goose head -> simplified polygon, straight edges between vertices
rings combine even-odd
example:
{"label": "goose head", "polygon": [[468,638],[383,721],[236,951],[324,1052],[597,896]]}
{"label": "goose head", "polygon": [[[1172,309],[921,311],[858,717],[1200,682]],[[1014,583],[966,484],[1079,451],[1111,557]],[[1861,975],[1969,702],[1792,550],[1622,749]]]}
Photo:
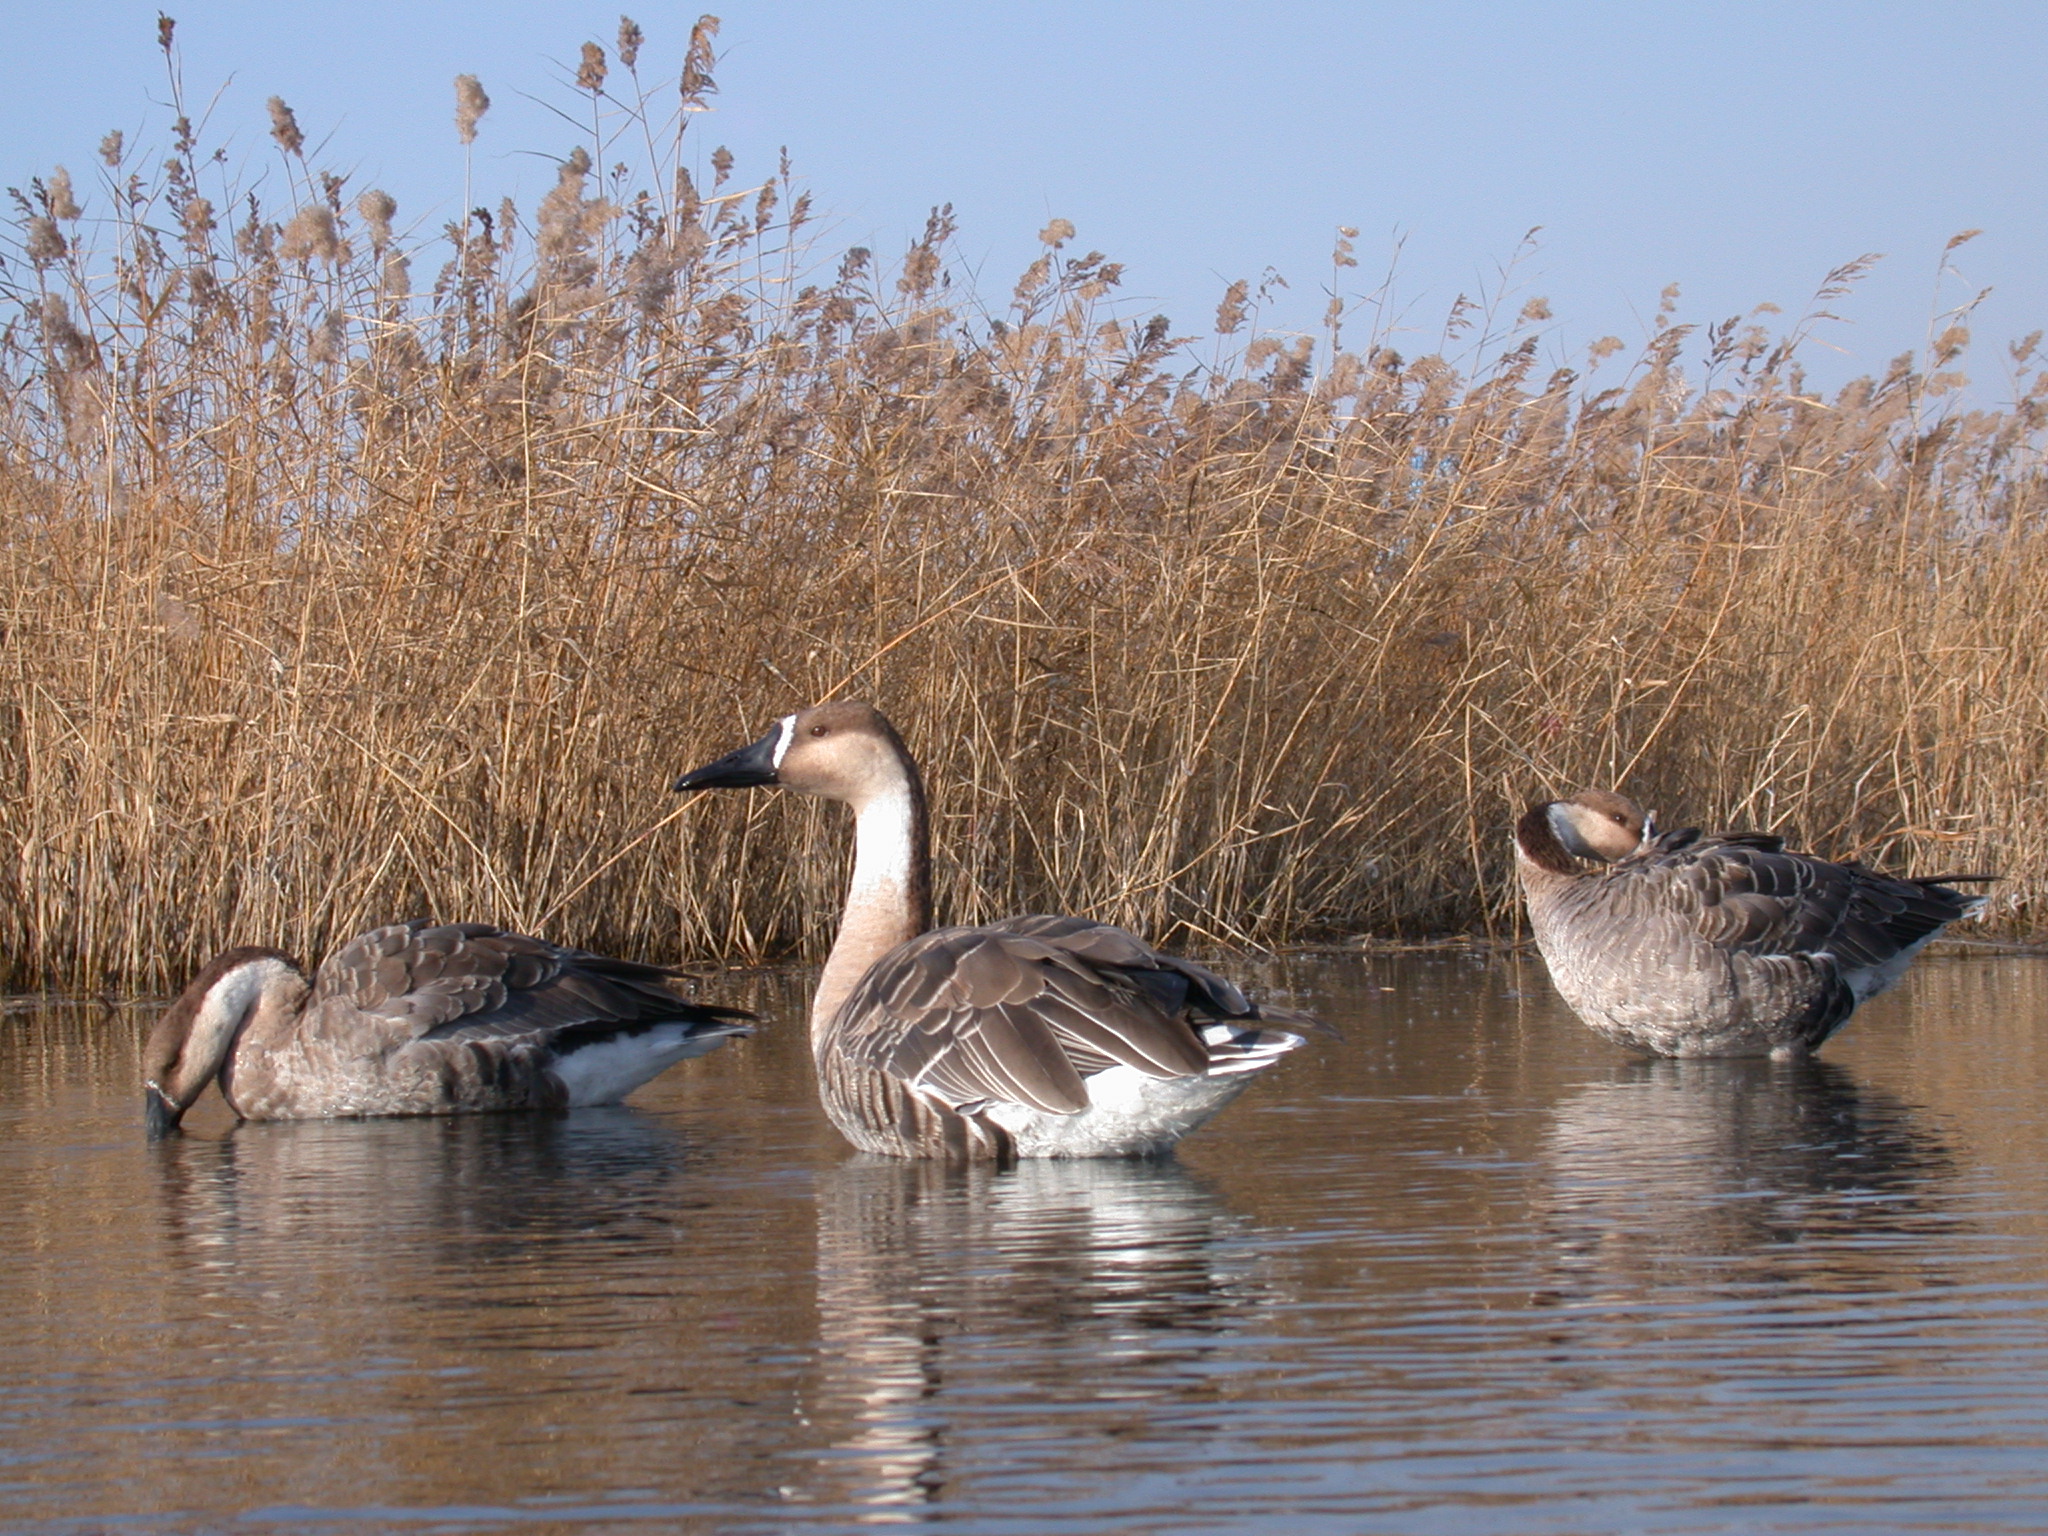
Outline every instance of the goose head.
{"label": "goose head", "polygon": [[210,962],[160,1016],[144,1047],[145,1124],[152,1139],[169,1134],[208,1085],[222,1074],[238,1038],[261,1008],[297,1009],[307,990],[306,976],[292,960],[276,950],[246,947],[227,951]]}
{"label": "goose head", "polygon": [[1560,845],[1575,858],[1611,863],[1633,854],[1654,831],[1654,818],[1630,799],[1612,791],[1588,789],[1543,807],[1551,830]]}
{"label": "goose head", "polygon": [[840,701],[821,704],[781,718],[762,738],[676,779],[675,791],[777,785],[800,793],[848,803],[857,809],[873,801],[900,794],[916,775],[906,748],[887,718],[866,703]]}

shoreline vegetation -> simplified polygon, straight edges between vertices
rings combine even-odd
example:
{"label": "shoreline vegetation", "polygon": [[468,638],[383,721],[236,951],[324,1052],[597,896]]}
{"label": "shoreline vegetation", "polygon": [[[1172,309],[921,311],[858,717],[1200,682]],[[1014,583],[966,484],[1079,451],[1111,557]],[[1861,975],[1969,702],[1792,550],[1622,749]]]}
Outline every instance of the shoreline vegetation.
{"label": "shoreline vegetation", "polygon": [[[1117,267],[1055,219],[1011,293],[969,292],[949,264],[946,211],[895,261],[809,245],[810,200],[784,166],[765,180],[704,147],[717,23],[704,18],[675,78],[642,79],[638,28],[584,49],[558,183],[530,210],[497,203],[434,237],[405,235],[390,197],[311,164],[290,107],[271,101],[273,170],[261,200],[185,119],[171,23],[161,33],[174,101],[168,150],[107,141],[19,190],[0,250],[0,986],[167,991],[217,949],[266,942],[317,961],[333,940],[409,915],[481,920],[647,960],[752,962],[823,951],[844,878],[796,803],[669,796],[675,772],[793,708],[834,695],[873,698],[899,722],[930,773],[939,911],[953,922],[1056,907],[1194,949],[1519,933],[1508,829],[1528,799],[1585,785],[1621,786],[1675,823],[1781,830],[1814,851],[1920,874],[1998,870],[1985,937],[2040,938],[2048,876],[2048,549],[2042,538],[2048,375],[2034,337],[2009,348],[2010,406],[1963,404],[1966,314],[1940,322],[1925,349],[1824,399],[1805,383],[1797,351],[1866,263],[1829,274],[1807,316],[1681,324],[1669,293],[1640,349],[1603,340],[1576,369],[1543,364],[1544,302],[1460,302],[1434,336],[1376,333],[1373,304],[1336,299],[1319,333],[1266,335],[1245,282],[1197,327],[1119,309]],[[464,77],[453,132],[488,131],[484,88]],[[1330,285],[1347,292],[1353,235],[1341,231]]]}

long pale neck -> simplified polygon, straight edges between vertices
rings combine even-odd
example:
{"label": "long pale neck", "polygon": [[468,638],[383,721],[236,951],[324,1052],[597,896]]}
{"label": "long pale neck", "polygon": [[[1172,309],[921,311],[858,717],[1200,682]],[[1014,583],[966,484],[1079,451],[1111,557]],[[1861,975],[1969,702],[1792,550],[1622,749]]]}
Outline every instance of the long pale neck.
{"label": "long pale neck", "polygon": [[294,1019],[307,990],[306,978],[288,959],[270,952],[240,949],[217,958],[172,1006],[159,1023],[149,1050],[172,1059],[155,1088],[180,1111],[199,1096],[208,1083],[230,1071],[238,1045],[272,1033]]}
{"label": "long pale neck", "polygon": [[840,928],[821,975],[811,1014],[813,1042],[817,1041],[846,998],[869,968],[888,951],[928,930],[931,922],[927,817],[923,793],[914,767],[905,759],[900,779],[893,776],[857,805],[854,867]]}

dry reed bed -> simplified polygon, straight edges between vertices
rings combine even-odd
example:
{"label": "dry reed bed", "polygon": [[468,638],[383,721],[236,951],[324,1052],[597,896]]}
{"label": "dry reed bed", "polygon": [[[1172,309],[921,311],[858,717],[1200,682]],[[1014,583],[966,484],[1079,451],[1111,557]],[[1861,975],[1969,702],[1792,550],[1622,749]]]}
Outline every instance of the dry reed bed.
{"label": "dry reed bed", "polygon": [[[92,194],[52,176],[22,195],[0,347],[0,669],[0,941],[9,983],[163,987],[216,947],[260,940],[308,954],[367,924],[420,913],[494,920],[633,955],[747,959],[817,947],[832,921],[843,857],[815,811],[765,795],[672,804],[666,781],[796,704],[839,692],[882,702],[922,754],[934,792],[942,911],[960,920],[1057,905],[1197,947],[1513,927],[1506,825],[1535,791],[1619,782],[1673,817],[1786,828],[1818,848],[1917,868],[1997,867],[2002,926],[2031,933],[2048,880],[2041,427],[2047,389],[2022,348],[2016,406],[1999,413],[1951,408],[1960,333],[1825,402],[1804,387],[1788,336],[1734,323],[1692,336],[1665,311],[1642,357],[1583,377],[1536,370],[1538,305],[1494,331],[1462,305],[1435,351],[1404,359],[1383,343],[1253,337],[1235,287],[1199,364],[1162,322],[1130,322],[1110,309],[1117,272],[1058,223],[998,321],[948,283],[944,217],[887,273],[860,252],[819,276],[806,264],[796,188],[681,176],[685,128],[710,88],[710,24],[692,37],[682,95],[618,89],[633,48],[583,58],[597,164],[648,143],[638,179],[597,181],[580,153],[530,219],[508,205],[449,231],[438,258],[394,232],[389,200],[308,168],[288,108],[273,111],[292,207],[231,198],[186,130],[163,168],[110,142]],[[409,294],[409,267],[440,261],[429,292]]]}

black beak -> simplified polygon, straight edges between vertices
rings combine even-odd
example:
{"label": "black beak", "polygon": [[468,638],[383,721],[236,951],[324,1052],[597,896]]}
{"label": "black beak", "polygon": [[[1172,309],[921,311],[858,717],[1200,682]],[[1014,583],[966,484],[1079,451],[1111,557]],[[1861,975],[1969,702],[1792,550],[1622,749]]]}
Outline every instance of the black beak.
{"label": "black beak", "polygon": [[144,1116],[146,1134],[149,1140],[155,1141],[166,1137],[178,1128],[183,1113],[162,1092],[153,1082],[145,1087]]}
{"label": "black beak", "polygon": [[673,785],[674,791],[717,788],[743,788],[772,785],[779,781],[774,757],[784,728],[779,725],[759,740],[678,778]]}

